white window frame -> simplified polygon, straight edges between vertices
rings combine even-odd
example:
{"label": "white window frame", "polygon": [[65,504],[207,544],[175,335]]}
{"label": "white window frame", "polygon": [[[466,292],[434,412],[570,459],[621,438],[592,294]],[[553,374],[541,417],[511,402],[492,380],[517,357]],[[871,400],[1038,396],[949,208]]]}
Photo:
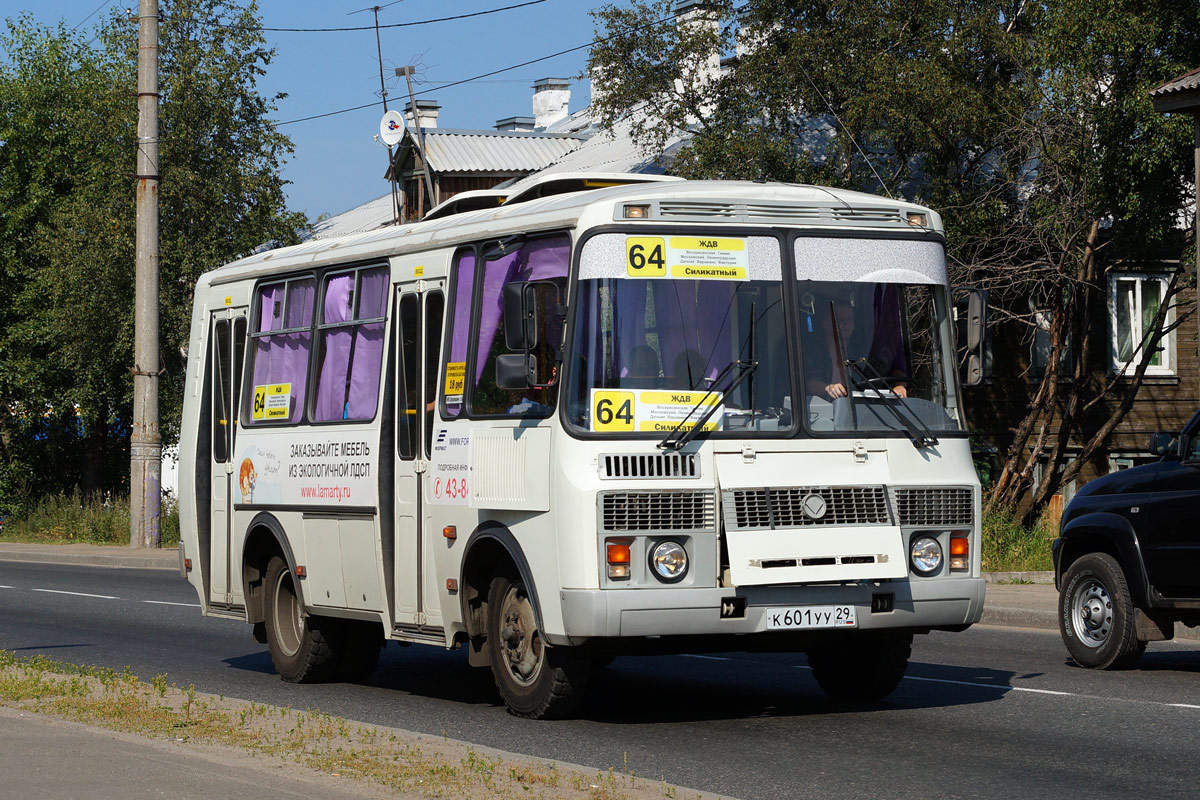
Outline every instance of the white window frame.
{"label": "white window frame", "polygon": [[[1109,276],[1107,300],[1109,315],[1110,367],[1114,374],[1125,370],[1126,375],[1132,375],[1141,356],[1141,342],[1143,323],[1141,318],[1142,298],[1142,288],[1145,283],[1155,281],[1161,286],[1161,296],[1165,302],[1170,277],[1162,274],[1125,273],[1114,273]],[[1131,334],[1134,349],[1130,361],[1122,361],[1119,356],[1119,334],[1117,308],[1118,286],[1122,281],[1134,284],[1133,307],[1128,310],[1130,323],[1132,327]],[[1160,340],[1161,354],[1160,365],[1147,365],[1146,375],[1173,375],[1174,335],[1173,330]],[[1164,323],[1168,327],[1172,324],[1174,317],[1173,309],[1168,308]]]}

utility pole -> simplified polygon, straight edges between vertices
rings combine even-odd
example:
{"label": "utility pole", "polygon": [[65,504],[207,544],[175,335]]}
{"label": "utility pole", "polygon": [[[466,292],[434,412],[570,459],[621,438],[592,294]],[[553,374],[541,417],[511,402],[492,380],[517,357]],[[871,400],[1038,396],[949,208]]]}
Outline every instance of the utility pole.
{"label": "utility pole", "polygon": [[138,71],[137,95],[138,99],[136,223],[135,332],[133,377],[134,385],[132,430],[130,452],[130,547],[160,547],[161,473],[161,443],[158,402],[159,364],[159,261],[158,190],[160,178],[158,149],[158,27],[159,15],[158,0],[139,0]]}

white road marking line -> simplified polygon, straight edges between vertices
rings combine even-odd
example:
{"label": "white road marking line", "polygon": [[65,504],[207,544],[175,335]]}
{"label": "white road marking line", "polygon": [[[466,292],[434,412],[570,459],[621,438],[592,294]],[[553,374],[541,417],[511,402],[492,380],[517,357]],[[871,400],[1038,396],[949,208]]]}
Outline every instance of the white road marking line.
{"label": "white road marking line", "polygon": [[946,679],[912,676],[905,676],[904,680],[920,681],[1000,690],[1025,692],[1050,695],[1080,697],[1087,696],[1069,692],[1012,686],[1007,684],[994,684]]}
{"label": "white road marking line", "polygon": [[1200,705],[1189,704],[1179,703],[1172,703],[1170,704],[1165,704],[1171,707],[1181,708],[1196,709],[1200,709]]}
{"label": "white road marking line", "polygon": [[685,657],[707,660],[720,661],[729,661],[734,660],[729,658],[694,654],[684,654]]}
{"label": "white road marking line", "polygon": [[153,604],[194,608],[199,608],[200,604],[196,604],[151,600],[142,600],[143,603]]}
{"label": "white road marking line", "polygon": [[0,589],[10,589],[14,588],[14,587],[6,585],[0,585]]}
{"label": "white road marking line", "polygon": [[113,596],[75,592],[70,591],[35,588],[32,591],[67,595],[103,599],[120,599],[119,597]]}

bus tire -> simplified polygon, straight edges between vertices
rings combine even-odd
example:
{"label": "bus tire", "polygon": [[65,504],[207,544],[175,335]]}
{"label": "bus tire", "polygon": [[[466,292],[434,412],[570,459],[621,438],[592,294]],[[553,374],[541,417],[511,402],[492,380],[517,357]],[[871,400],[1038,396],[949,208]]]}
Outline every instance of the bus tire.
{"label": "bus tire", "polygon": [[590,663],[571,648],[548,646],[537,626],[535,614],[523,581],[517,577],[502,574],[491,582],[488,597],[488,633],[491,667],[500,694],[511,714],[529,719],[553,719],[565,717],[575,710],[581,700],[589,674]]}
{"label": "bus tire", "polygon": [[344,627],[343,632],[342,651],[338,667],[338,679],[347,682],[360,682],[369,677],[376,667],[385,642],[380,623],[354,620],[345,620],[341,623]]}
{"label": "bus tire", "polygon": [[267,639],[271,658],[281,678],[286,682],[303,683],[327,681],[335,676],[338,665],[338,633],[335,621],[316,616],[304,616],[291,571],[283,557],[275,554],[269,562],[266,573],[267,594],[265,600]]}
{"label": "bus tire", "polygon": [[808,658],[814,677],[824,692],[835,700],[854,703],[871,702],[881,700],[895,690],[905,673],[911,652],[912,635],[891,633],[877,634],[864,633],[831,639],[808,650]]}

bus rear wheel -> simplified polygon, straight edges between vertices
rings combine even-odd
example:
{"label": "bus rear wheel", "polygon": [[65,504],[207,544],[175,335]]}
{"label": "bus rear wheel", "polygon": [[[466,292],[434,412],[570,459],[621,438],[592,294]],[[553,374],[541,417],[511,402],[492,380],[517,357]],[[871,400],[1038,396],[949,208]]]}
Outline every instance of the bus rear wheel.
{"label": "bus rear wheel", "polygon": [[589,673],[590,663],[571,648],[552,647],[547,645],[537,623],[532,603],[522,579],[510,576],[499,576],[491,582],[488,599],[488,639],[492,671],[500,694],[511,714],[530,719],[559,719],[573,712],[582,698]]}
{"label": "bus rear wheel", "polygon": [[891,633],[870,634],[865,633],[840,636],[809,649],[808,658],[815,678],[824,692],[835,700],[854,703],[879,701],[893,692],[905,674],[911,651],[912,635]]}
{"label": "bus rear wheel", "polygon": [[333,621],[314,616],[305,617],[290,568],[280,555],[271,557],[266,573],[266,629],[269,652],[280,677],[286,682],[301,683],[326,681],[334,677],[338,666],[337,637]]}

